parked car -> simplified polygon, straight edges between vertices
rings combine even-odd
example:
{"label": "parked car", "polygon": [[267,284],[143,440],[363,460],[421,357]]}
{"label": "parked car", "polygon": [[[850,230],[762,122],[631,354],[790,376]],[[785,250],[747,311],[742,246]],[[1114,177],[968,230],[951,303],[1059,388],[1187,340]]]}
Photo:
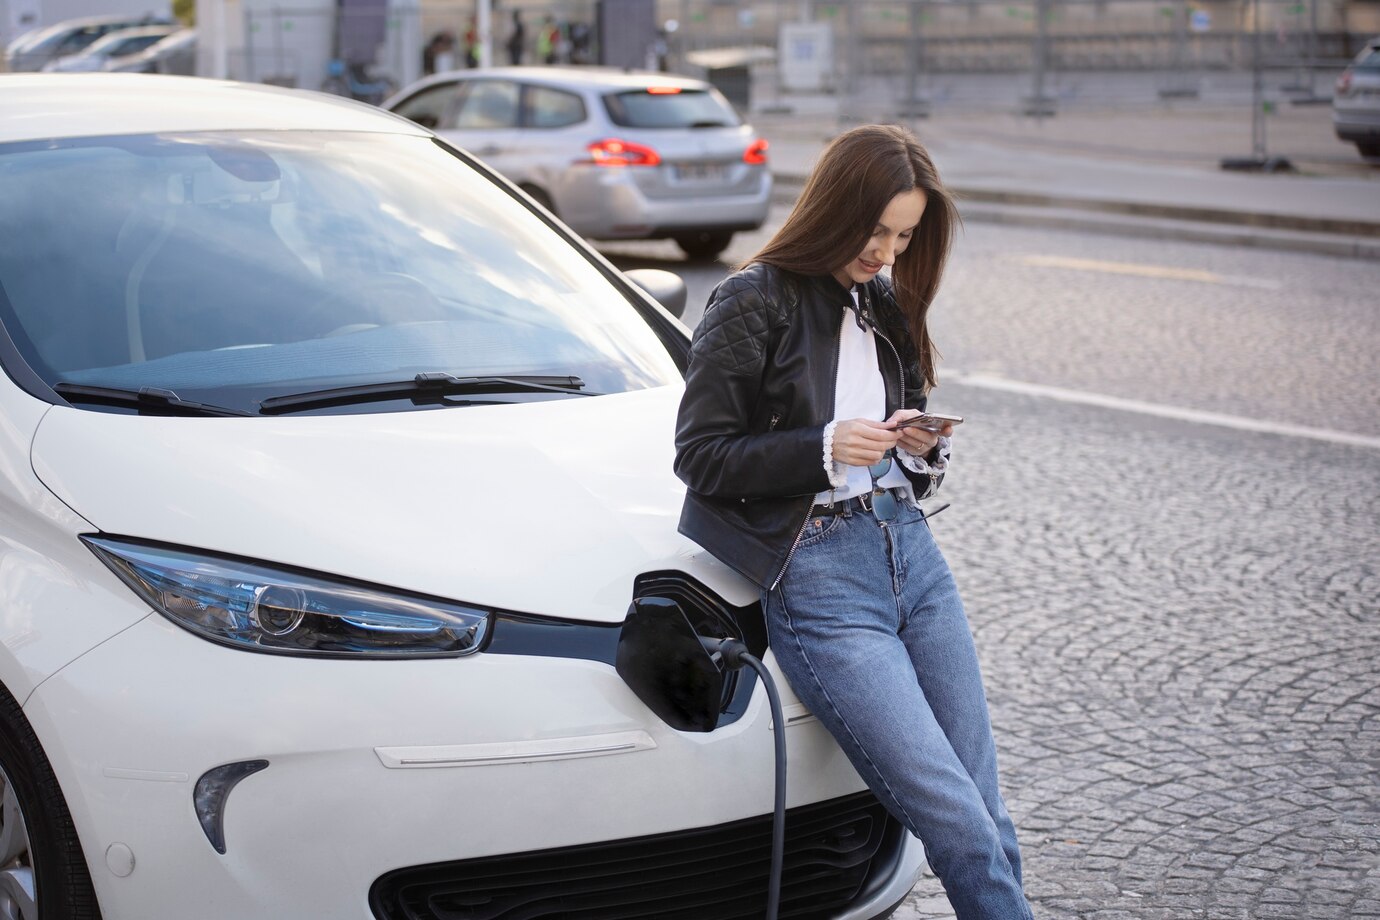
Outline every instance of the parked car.
{"label": "parked car", "polygon": [[768,213],[772,180],[767,164],[767,145],[711,84],[665,74],[582,67],[505,67],[442,73],[420,80],[384,102],[384,107],[425,126],[474,153],[523,188],[578,233],[593,239],[673,238],[693,258],[714,258],[728,246],[735,231],[759,228]]}
{"label": "parked car", "polygon": [[1355,144],[1363,157],[1380,159],[1380,35],[1370,40],[1338,79],[1334,91],[1332,109],[1334,129],[1338,138]]}
{"label": "parked car", "polygon": [[12,72],[41,71],[46,63],[57,58],[78,53],[97,40],[112,31],[148,25],[171,25],[171,20],[146,15],[135,17],[124,15],[110,15],[69,20],[44,28],[31,31],[14,39],[6,49],[7,67]]}
{"label": "parked car", "polygon": [[[601,256],[498,174],[419,126],[358,102],[271,87],[138,74],[8,75],[0,103],[0,611],[0,887],[11,918],[252,918],[761,918],[765,901],[773,794],[773,734],[762,684],[752,672],[697,671],[709,682],[686,688],[708,721],[674,729],[625,675],[625,663],[675,676],[679,658],[630,643],[626,623],[655,617],[742,639],[774,669],[754,588],[675,532],[683,490],[671,472],[674,422],[689,345],[686,329]],[[883,918],[906,897],[921,869],[921,845],[880,807],[829,736],[781,684],[792,767],[782,915],[809,920]]]}
{"label": "parked car", "polygon": [[141,50],[134,53],[108,59],[102,68],[107,72],[150,73],[193,75],[196,71],[197,34],[195,29],[179,29]]}
{"label": "parked car", "polygon": [[178,30],[176,26],[163,25],[132,28],[113,31],[98,39],[78,53],[57,58],[44,65],[42,71],[47,72],[92,72],[104,70],[110,62],[142,51]]}

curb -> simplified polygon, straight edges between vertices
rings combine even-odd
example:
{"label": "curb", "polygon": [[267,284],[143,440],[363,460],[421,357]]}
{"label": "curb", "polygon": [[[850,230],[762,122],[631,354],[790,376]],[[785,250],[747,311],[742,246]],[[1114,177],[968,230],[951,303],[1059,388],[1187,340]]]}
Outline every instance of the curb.
{"label": "curb", "polygon": [[966,187],[958,185],[953,187],[961,205],[962,200],[1021,206],[1050,207],[1144,217],[1305,232],[1380,238],[1380,222],[1376,222],[1260,212],[1234,211],[1224,209],[1125,201],[1061,197],[1025,192],[1014,192],[984,187]]}
{"label": "curb", "polygon": [[[1003,224],[1121,235],[1141,238],[1210,243],[1368,260],[1380,260],[1380,223],[1115,201],[1061,198],[1034,193],[1005,191],[954,185],[953,189],[962,219]],[[775,175],[772,198],[776,204],[793,204],[803,186],[803,176]]]}
{"label": "curb", "polygon": [[1007,207],[999,205],[983,205],[959,202],[959,211],[963,220],[1019,226],[1113,234],[1144,239],[1184,242],[1194,242],[1367,260],[1380,260],[1380,239],[1337,234],[1309,233],[1166,219],[1138,219],[1055,208]]}

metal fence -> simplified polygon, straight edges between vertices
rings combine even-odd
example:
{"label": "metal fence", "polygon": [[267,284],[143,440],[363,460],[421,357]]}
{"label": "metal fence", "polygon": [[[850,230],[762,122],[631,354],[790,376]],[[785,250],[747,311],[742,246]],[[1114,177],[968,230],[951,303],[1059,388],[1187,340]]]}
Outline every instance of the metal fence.
{"label": "metal fence", "polygon": [[[752,0],[652,0],[664,32],[648,39],[667,69],[726,79],[731,70],[751,86],[753,107],[803,91],[789,80],[790,30],[806,23],[827,41],[815,91],[845,100],[863,99],[923,107],[1011,94],[1012,84],[1025,84],[1021,96],[1031,105],[1071,104],[1143,93],[1148,77],[1158,99],[1195,94],[1205,86],[1230,94],[1248,88],[1254,70],[1274,70],[1276,87],[1290,83],[1303,95],[1330,92],[1331,79],[1369,36],[1349,29],[1339,6],[1319,0],[953,0]],[[247,11],[229,60],[230,77],[317,89],[327,84],[343,60],[354,62],[357,81],[377,77],[396,87],[416,79],[436,56],[423,54],[428,42],[446,32],[456,40],[442,60],[464,67],[464,39],[475,18],[473,0],[416,7],[347,7],[335,10],[279,8]],[[597,20],[598,0],[534,1],[528,5],[504,5],[493,12],[492,60],[505,63],[513,10],[523,13],[526,25],[525,62],[536,62],[536,33],[544,17],[551,14],[562,27],[561,59],[571,58],[570,33]],[[597,44],[584,50],[583,60],[597,62]]]}

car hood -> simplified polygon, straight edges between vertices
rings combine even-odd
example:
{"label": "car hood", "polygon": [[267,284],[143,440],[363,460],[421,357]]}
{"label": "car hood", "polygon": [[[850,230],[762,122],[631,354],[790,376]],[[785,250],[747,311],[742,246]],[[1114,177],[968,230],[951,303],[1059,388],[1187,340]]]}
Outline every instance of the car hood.
{"label": "car hood", "polygon": [[620,622],[627,610],[635,577],[644,571],[684,570],[737,605],[755,600],[755,589],[676,531],[683,489],[671,471],[678,386],[598,397],[398,413],[274,418],[182,418],[144,417],[56,407],[47,413],[33,441],[33,468],[50,490],[101,531],[285,564],[480,605],[597,622]]}

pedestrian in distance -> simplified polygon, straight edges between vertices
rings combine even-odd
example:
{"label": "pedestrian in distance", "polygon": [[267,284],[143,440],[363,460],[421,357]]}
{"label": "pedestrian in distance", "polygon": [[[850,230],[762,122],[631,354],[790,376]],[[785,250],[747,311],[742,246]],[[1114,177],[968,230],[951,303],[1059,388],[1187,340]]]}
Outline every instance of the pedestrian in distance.
{"label": "pedestrian in distance", "polygon": [[547,65],[557,64],[558,60],[558,51],[561,39],[560,31],[553,17],[549,14],[544,17],[542,27],[537,36],[537,58]]}
{"label": "pedestrian in distance", "polygon": [[[999,790],[995,747],[974,644],[957,587],[917,502],[934,494],[949,468],[953,424],[924,417],[929,392],[936,384],[936,353],[927,322],[958,224],[955,207],[923,145],[903,127],[872,125],[842,133],[823,153],[786,223],[759,253],[715,288],[694,338],[676,430],[675,470],[687,486],[680,531],[759,585],[772,652],[795,693],[831,733],[881,803],[920,840],[959,920],[1030,920],[1016,832]],[[900,427],[912,419],[930,427]]]}
{"label": "pedestrian in distance", "polygon": [[466,68],[478,68],[480,58],[480,40],[475,18],[471,16],[464,35],[464,45],[466,64]]}
{"label": "pedestrian in distance", "polygon": [[507,43],[507,47],[510,63],[515,66],[521,64],[526,39],[525,28],[520,10],[515,9],[512,13],[512,28]]}
{"label": "pedestrian in distance", "polygon": [[454,52],[456,43],[454,34],[446,30],[435,34],[423,50],[423,75],[429,75],[433,73],[449,71],[455,67]]}

